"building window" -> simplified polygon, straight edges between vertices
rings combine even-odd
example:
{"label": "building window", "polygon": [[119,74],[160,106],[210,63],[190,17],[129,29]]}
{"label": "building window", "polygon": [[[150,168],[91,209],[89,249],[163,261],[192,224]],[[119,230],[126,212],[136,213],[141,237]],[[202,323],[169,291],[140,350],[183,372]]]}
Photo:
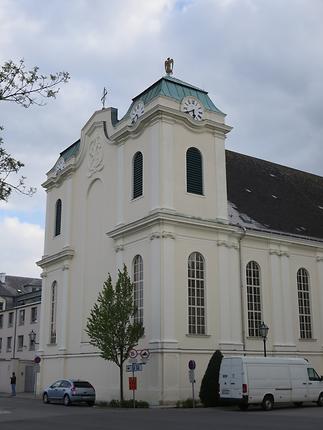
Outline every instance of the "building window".
{"label": "building window", "polygon": [[55,236],[57,236],[61,234],[61,225],[62,207],[62,203],[61,199],[58,199],[56,203],[55,212]]}
{"label": "building window", "polygon": [[18,338],[18,342],[17,349],[18,351],[22,351],[23,349],[24,337],[23,335],[19,335]]}
{"label": "building window", "polygon": [[0,311],[3,310],[4,310],[4,302],[1,302],[0,300]]}
{"label": "building window", "polygon": [[12,327],[13,325],[14,314],[13,312],[9,312],[8,317],[8,327]]}
{"label": "building window", "polygon": [[0,329],[4,328],[3,327],[3,314],[1,314],[0,317]]}
{"label": "building window", "polygon": [[134,320],[135,322],[143,324],[143,261],[142,256],[138,255],[134,257],[133,264],[133,273],[134,295],[134,303],[136,310]]}
{"label": "building window", "polygon": [[141,152],[138,152],[134,155],[133,160],[133,199],[142,196],[143,192],[143,156]]}
{"label": "building window", "polygon": [[56,320],[57,300],[57,285],[56,281],[52,284],[51,288],[50,307],[50,338],[49,343],[51,344],[55,344],[56,342]]}
{"label": "building window", "polygon": [[12,350],[12,337],[7,337],[7,352],[11,352]]}
{"label": "building window", "polygon": [[261,303],[261,297],[260,268],[258,264],[254,261],[250,261],[246,267],[246,275],[247,295],[248,317],[248,333],[250,337],[259,337],[260,335],[259,328],[262,320]]}
{"label": "building window", "polygon": [[37,307],[32,307],[31,310],[31,318],[30,322],[32,323],[36,323],[37,321]]}
{"label": "building window", "polygon": [[25,310],[23,309],[19,311],[19,325],[24,325],[25,321]]}
{"label": "building window", "polygon": [[205,277],[204,258],[199,252],[193,252],[188,259],[188,328],[189,334],[205,334],[206,330],[205,309]]}
{"label": "building window", "polygon": [[300,339],[311,339],[312,337],[311,309],[310,304],[309,278],[309,275],[306,269],[300,268],[297,273],[297,278],[298,300],[299,313],[300,335]]}
{"label": "building window", "polygon": [[202,157],[201,152],[196,148],[192,147],[187,150],[186,155],[186,176],[187,192],[195,194],[203,195],[203,182],[202,161]]}

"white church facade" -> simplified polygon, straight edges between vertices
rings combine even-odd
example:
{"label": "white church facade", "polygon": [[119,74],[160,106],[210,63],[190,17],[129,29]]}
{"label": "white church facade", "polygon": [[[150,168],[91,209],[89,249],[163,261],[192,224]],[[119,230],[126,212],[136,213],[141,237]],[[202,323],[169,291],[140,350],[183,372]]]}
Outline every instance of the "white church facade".
{"label": "white church facade", "polygon": [[232,128],[225,124],[225,116],[214,104],[205,91],[166,75],[135,97],[124,117],[118,121],[116,108],[105,108],[94,113],[81,130],[81,139],[62,152],[43,185],[47,192],[46,225],[44,252],[41,262],[43,285],[39,353],[42,357],[39,389],[56,379],[65,377],[89,379],[96,388],[98,401],[118,398],[119,379],[117,366],[101,359],[85,333],[87,317],[109,272],[115,281],[118,269],[126,264],[134,282],[138,316],[143,322],[145,334],[137,347],[150,349],[150,359],[138,376],[137,397],[157,405],[191,397],[187,364],[190,359],[195,359],[197,391],[212,353],[219,348],[224,355],[241,354],[263,355],[263,343],[258,329],[262,320],[268,325],[267,355],[306,357],[323,375],[323,178],[225,150],[225,138]]}

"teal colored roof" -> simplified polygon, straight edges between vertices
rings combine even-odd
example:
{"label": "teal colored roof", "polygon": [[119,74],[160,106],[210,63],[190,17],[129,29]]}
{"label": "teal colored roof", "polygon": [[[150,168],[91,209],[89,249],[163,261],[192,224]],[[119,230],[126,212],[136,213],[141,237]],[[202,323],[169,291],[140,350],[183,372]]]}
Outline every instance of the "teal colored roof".
{"label": "teal colored roof", "polygon": [[80,145],[80,139],[74,143],[60,153],[60,156],[64,158],[64,161],[66,161],[78,153]]}
{"label": "teal colored roof", "polygon": [[134,98],[132,103],[125,116],[126,117],[128,116],[131,110],[133,105],[139,100],[143,101],[145,105],[152,101],[155,97],[163,96],[168,97],[174,99],[179,102],[186,96],[193,96],[200,100],[204,107],[209,110],[215,112],[223,114],[214,104],[208,95],[206,91],[192,85],[170,76],[164,76],[156,82]]}

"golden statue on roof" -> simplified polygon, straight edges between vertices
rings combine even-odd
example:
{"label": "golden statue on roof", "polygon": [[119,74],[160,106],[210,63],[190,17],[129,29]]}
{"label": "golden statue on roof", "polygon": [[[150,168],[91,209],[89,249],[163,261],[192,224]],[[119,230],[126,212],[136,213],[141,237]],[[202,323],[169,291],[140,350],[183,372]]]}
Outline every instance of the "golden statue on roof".
{"label": "golden statue on roof", "polygon": [[169,57],[165,60],[165,70],[167,75],[172,75],[173,73],[174,60]]}

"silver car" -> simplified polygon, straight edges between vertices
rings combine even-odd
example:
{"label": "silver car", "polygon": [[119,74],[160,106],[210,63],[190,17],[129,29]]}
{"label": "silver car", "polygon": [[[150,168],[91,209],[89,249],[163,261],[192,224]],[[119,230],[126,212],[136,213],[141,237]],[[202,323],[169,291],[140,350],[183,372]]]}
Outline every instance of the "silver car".
{"label": "silver car", "polygon": [[65,380],[59,380],[55,382],[46,388],[43,392],[43,403],[58,402],[62,402],[66,407],[73,403],[79,403],[84,402],[88,404],[89,406],[93,406],[95,402],[95,390],[93,386],[87,381],[79,380],[63,379]]}

